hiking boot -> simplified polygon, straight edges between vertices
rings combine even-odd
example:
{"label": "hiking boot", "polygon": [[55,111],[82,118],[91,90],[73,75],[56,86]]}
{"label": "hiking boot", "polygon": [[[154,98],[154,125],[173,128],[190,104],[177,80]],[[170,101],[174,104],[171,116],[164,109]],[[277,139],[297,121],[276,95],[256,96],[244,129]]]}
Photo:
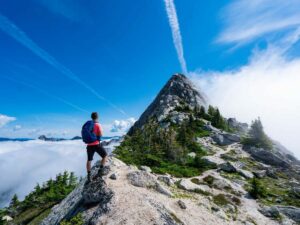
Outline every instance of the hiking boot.
{"label": "hiking boot", "polygon": [[88,172],[87,177],[87,179],[85,184],[89,184],[92,180],[91,179],[91,174],[92,173]]}
{"label": "hiking boot", "polygon": [[108,166],[100,166],[99,171],[98,169],[98,174],[99,176],[103,176],[108,175],[109,171],[110,171],[110,167]]}

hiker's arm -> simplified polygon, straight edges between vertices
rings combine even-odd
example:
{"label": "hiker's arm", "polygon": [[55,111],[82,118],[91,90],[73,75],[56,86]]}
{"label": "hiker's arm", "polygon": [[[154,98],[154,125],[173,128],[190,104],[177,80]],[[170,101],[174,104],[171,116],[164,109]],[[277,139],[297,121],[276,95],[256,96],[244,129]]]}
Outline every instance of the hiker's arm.
{"label": "hiker's arm", "polygon": [[102,128],[100,124],[98,124],[97,129],[96,135],[98,140],[100,141],[101,137],[103,136],[103,132]]}

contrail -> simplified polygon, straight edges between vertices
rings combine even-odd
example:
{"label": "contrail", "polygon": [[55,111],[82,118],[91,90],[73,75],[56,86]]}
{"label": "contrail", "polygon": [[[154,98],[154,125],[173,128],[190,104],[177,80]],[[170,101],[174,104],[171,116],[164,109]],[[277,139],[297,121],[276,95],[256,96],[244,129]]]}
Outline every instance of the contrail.
{"label": "contrail", "polygon": [[178,19],[174,2],[174,0],[164,0],[167,14],[172,33],[173,41],[174,44],[177,52],[179,63],[180,61],[181,68],[183,73],[186,74],[187,74],[187,69],[186,62],[184,56],[183,46],[182,42],[182,38],[179,25]]}
{"label": "contrail", "polygon": [[40,47],[32,40],[19,28],[11,21],[7,18],[1,14],[0,15],[0,29],[1,29],[6,33],[12,37],[17,41],[26,47],[46,62],[52,66],[64,75],[70,79],[76,82],[81,85],[87,89],[98,98],[103,101],[104,101],[116,110],[125,115],[127,114],[123,111],[124,110],[118,108],[118,107],[102,96],[94,89],[86,83],[83,81],[77,76],[69,69],[60,63],[52,56],[43,49]]}
{"label": "contrail", "polygon": [[62,98],[52,94],[42,89],[41,89],[34,85],[30,84],[26,82],[20,81],[18,81],[9,77],[1,77],[15,83],[23,85],[33,89],[47,96],[55,99],[75,109],[85,113],[89,113],[88,111],[66,100]]}

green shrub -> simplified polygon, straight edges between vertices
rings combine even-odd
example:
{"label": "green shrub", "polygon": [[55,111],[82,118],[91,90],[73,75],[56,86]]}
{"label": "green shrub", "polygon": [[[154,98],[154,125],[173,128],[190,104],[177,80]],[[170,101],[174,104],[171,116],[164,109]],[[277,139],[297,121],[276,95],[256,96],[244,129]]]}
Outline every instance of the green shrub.
{"label": "green shrub", "polygon": [[211,169],[215,169],[218,168],[214,165],[207,162],[206,160],[202,159],[202,156],[199,156],[197,154],[194,160],[194,166],[202,170],[203,171]]}
{"label": "green shrub", "polygon": [[207,176],[202,179],[210,186],[212,186],[212,185],[214,181],[214,177],[210,175]]}
{"label": "green shrub", "polygon": [[199,185],[201,184],[200,180],[197,178],[192,178],[191,181],[193,183]]}
{"label": "green shrub", "polygon": [[160,167],[152,167],[153,172],[161,174],[165,174],[167,173],[177,177],[191,177],[199,175],[201,172],[200,170],[196,168],[183,166],[171,163],[165,162],[163,163],[162,163]]}
{"label": "green shrub", "polygon": [[193,191],[196,193],[201,194],[207,196],[212,195],[210,193],[201,189],[194,189]]}
{"label": "green shrub", "polygon": [[220,206],[224,206],[230,203],[230,202],[226,197],[224,194],[219,194],[215,196],[213,196],[213,202],[218,205]]}
{"label": "green shrub", "polygon": [[60,223],[60,225],[83,225],[84,223],[82,216],[82,214],[80,213],[78,214],[74,217],[70,219],[72,220],[67,221],[65,220]]}
{"label": "green shrub", "polygon": [[250,188],[249,192],[252,197],[256,199],[259,198],[263,198],[267,196],[267,191],[266,189],[260,181],[259,179],[254,177],[251,181],[250,184],[251,185]]}

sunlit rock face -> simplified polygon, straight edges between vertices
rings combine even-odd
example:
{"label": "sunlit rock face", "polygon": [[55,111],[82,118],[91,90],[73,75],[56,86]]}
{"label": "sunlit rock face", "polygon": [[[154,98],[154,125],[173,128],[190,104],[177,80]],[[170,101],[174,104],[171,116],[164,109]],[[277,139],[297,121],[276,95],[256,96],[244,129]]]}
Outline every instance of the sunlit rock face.
{"label": "sunlit rock face", "polygon": [[[203,94],[198,91],[187,77],[181,74],[174,74],[161,90],[155,99],[144,112],[139,119],[134,125],[129,132],[130,135],[135,129],[140,128],[146,123],[149,118],[155,118],[159,121],[163,120],[172,111],[183,103],[187,106],[192,109],[196,107],[205,106],[208,104]],[[185,119],[185,115],[173,113],[172,118],[175,121],[179,122]]]}

